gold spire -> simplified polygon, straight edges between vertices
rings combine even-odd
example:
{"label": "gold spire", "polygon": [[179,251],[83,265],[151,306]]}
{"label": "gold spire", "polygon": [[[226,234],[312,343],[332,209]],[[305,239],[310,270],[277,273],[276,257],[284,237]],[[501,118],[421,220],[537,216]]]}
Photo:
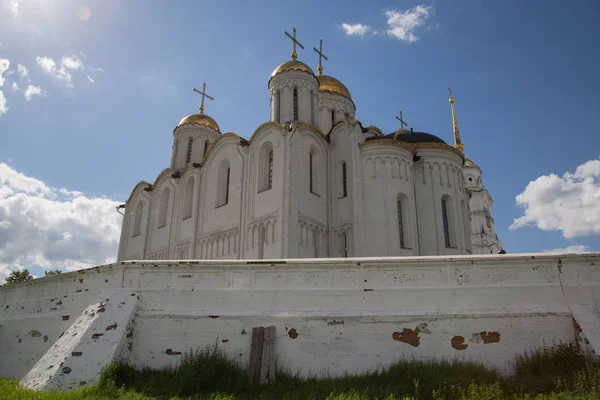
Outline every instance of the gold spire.
{"label": "gold spire", "polygon": [[209,99],[214,101],[214,98],[206,94],[206,84],[204,81],[203,86],[203,90],[201,91],[195,88],[193,88],[193,91],[196,92],[202,96],[202,99],[200,109],[199,109],[201,114],[205,113],[204,112],[204,103],[205,97],[208,97]]}
{"label": "gold spire", "polygon": [[461,141],[459,131],[458,125],[455,112],[454,103],[454,98],[453,98],[451,89],[450,87],[448,88],[449,94],[449,102],[451,106],[453,125],[454,139],[454,143],[453,147],[460,151],[461,153],[464,152],[464,146]]}
{"label": "gold spire", "polygon": [[292,40],[293,44],[293,51],[291,55],[293,61],[297,59],[296,45],[300,46],[300,48],[304,49],[304,46],[297,41],[296,38],[296,29],[294,26],[293,31],[293,36],[291,35],[286,31],[285,30],[285,35],[289,37]]}
{"label": "gold spire", "polygon": [[321,60],[323,57],[326,61],[327,60],[329,59],[324,55],[322,51],[323,45],[323,41],[324,40],[320,39],[320,47],[318,51],[316,47],[314,47],[314,51],[318,53],[316,54],[319,54],[318,73],[318,75],[323,75],[323,69],[322,65]]}

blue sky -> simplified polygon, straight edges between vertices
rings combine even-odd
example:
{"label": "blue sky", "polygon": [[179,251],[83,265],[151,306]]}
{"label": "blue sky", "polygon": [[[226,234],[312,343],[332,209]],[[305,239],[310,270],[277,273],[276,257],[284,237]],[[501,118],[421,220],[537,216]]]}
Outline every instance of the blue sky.
{"label": "blue sky", "polygon": [[[484,182],[494,199],[494,214],[498,234],[508,252],[540,251],[577,245],[600,251],[600,190],[599,186],[600,124],[600,46],[596,43],[600,35],[600,3],[592,0],[573,3],[562,1],[377,1],[361,2],[339,1],[238,1],[120,1],[0,0],[0,58],[11,62],[3,75],[4,112],[0,111],[0,161],[21,176],[34,178],[54,191],[65,187],[70,193],[51,201],[70,202],[79,191],[87,198],[123,202],[139,179],[151,181],[169,164],[173,129],[181,118],[196,111],[201,98],[191,91],[205,80],[215,101],[207,104],[206,112],[218,121],[223,132],[233,131],[246,138],[268,118],[268,79],[274,67],[289,59],[292,44],[283,34],[295,26],[306,49],[298,57],[316,69],[317,57],[311,48],[324,39],[325,73],[342,80],[352,93],[362,125],[376,125],[385,132],[396,130],[399,109],[413,129],[433,133],[450,142],[453,134],[446,88],[452,85],[465,154],[484,169]],[[532,181],[536,182],[525,195],[529,226],[508,229],[526,210],[514,200]],[[591,160],[572,181],[562,176]],[[566,196],[568,200],[548,207],[548,196]],[[6,266],[21,264],[13,258],[4,260]],[[28,74],[19,73],[18,63],[26,67]],[[72,254],[72,262],[82,261]],[[355,28],[344,30],[343,23]],[[100,259],[85,259],[92,264]]]}

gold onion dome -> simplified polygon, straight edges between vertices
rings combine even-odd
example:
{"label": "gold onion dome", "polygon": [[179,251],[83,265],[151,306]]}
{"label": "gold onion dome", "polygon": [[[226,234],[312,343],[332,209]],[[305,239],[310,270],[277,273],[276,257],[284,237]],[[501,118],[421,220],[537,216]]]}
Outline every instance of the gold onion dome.
{"label": "gold onion dome", "polygon": [[319,91],[325,91],[337,94],[347,98],[352,101],[351,95],[349,91],[345,85],[335,78],[330,76],[324,75],[318,75],[317,79],[319,83]]}
{"label": "gold onion dome", "polygon": [[220,129],[218,125],[215,120],[202,112],[190,115],[184,118],[179,122],[178,127],[185,125],[201,125],[209,127],[216,130],[216,131],[220,132]]}
{"label": "gold onion dome", "polygon": [[310,67],[304,63],[300,61],[296,60],[291,60],[283,63],[276,68],[271,75],[271,79],[272,78],[279,74],[283,72],[290,71],[299,71],[306,72],[314,76],[314,73]]}

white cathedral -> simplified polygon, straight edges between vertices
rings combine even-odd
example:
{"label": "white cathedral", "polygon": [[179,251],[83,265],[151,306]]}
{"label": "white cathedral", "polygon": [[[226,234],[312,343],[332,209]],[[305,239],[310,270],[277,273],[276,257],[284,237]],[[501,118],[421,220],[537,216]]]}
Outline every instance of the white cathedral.
{"label": "white cathedral", "polygon": [[323,74],[320,48],[317,74],[306,64],[296,59],[296,33],[294,28],[293,45],[292,59],[276,67],[269,80],[270,118],[246,140],[234,133],[222,133],[219,124],[204,112],[204,98],[208,96],[204,84],[200,112],[183,118],[175,128],[170,167],[163,170],[153,183],[142,181],[136,185],[126,203],[118,207],[125,210],[117,260],[214,259],[255,259],[486,254],[503,252],[495,231],[491,197],[483,185],[481,169],[464,155],[451,92],[450,99],[454,137],[453,146],[433,134],[403,129],[406,125],[400,116],[401,129],[386,135],[374,125],[364,127],[355,117],[356,109],[349,89],[337,79]]}

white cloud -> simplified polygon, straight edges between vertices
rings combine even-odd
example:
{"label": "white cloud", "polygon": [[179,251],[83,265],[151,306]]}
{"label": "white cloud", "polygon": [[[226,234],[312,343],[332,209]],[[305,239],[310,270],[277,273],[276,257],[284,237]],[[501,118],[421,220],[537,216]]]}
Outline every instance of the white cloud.
{"label": "white cloud", "polygon": [[24,94],[25,99],[26,97],[26,101],[30,101],[33,95],[34,96],[40,96],[41,94],[41,88],[38,86],[29,85],[25,91]]}
{"label": "white cloud", "polygon": [[6,99],[2,90],[0,90],[0,116],[6,113],[8,109],[7,104],[6,106],[7,102]]}
{"label": "white cloud", "polygon": [[14,91],[18,91],[19,89],[18,84],[15,82],[13,82],[12,86],[12,90]]}
{"label": "white cloud", "polygon": [[0,58],[0,87],[2,87],[5,81],[4,74],[5,72],[9,70],[10,65],[10,61],[8,59],[4,59]]}
{"label": "white cloud", "polygon": [[79,58],[75,55],[71,56],[73,57],[64,57],[61,59],[61,63],[65,68],[72,69],[78,69],[83,67],[83,64]]}
{"label": "white cloud", "polygon": [[84,70],[85,68],[83,63],[77,55],[67,56],[62,57],[58,65],[52,58],[45,56],[43,57],[39,56],[35,58],[39,66],[47,73],[53,75],[59,80],[64,81],[67,87],[72,88],[74,87],[73,76],[70,71],[81,69]]}
{"label": "white cloud", "polygon": [[[3,87],[5,81],[4,74],[9,68],[10,66],[10,61],[7,59],[1,59],[0,57],[0,88]],[[0,116],[4,114],[8,111],[7,102],[6,98],[2,90],[0,90]]]}
{"label": "white cloud", "polygon": [[18,172],[7,164],[0,162],[0,284],[11,270],[38,266],[49,269],[73,270],[111,262],[115,260],[120,233],[121,217],[114,208],[120,203],[106,198],[88,198],[80,192],[50,187],[41,181]]}
{"label": "white cloud", "polygon": [[356,35],[362,37],[371,30],[370,26],[358,23],[356,24],[350,24],[342,23],[342,28],[348,36]]}
{"label": "white cloud", "polygon": [[54,60],[52,58],[44,56],[45,57],[38,57],[40,56],[36,57],[36,61],[41,68],[46,72],[49,73],[53,73],[53,72],[56,68],[56,64]]}
{"label": "white cloud", "polygon": [[516,229],[526,226],[534,226],[545,231],[561,231],[563,237],[570,238],[600,233],[600,159],[588,161],[577,167],[575,173],[566,172],[562,177],[553,174],[540,176],[535,180],[530,182],[522,193],[516,196],[516,203],[525,209],[525,214],[513,221],[509,229]]}
{"label": "white cloud", "polygon": [[418,38],[415,33],[415,30],[424,24],[429,17],[433,12],[433,6],[419,5],[405,11],[388,10],[384,12],[387,18],[388,29],[385,31],[390,36],[400,40],[412,43],[418,40]]}
{"label": "white cloud", "polygon": [[[67,87],[72,88],[75,86],[72,82],[72,76],[67,70],[68,67],[65,66],[64,63],[65,58],[63,58],[63,64],[58,69],[56,62],[52,58],[44,56],[45,57],[41,57],[37,56],[36,60],[39,66],[47,73],[53,75],[58,79],[64,81]],[[71,67],[77,64],[71,64],[71,60],[66,61]]]}
{"label": "white cloud", "polygon": [[27,68],[23,65],[22,64],[18,64],[17,68],[18,74],[19,74],[21,78],[23,78],[29,74],[29,72]]}
{"label": "white cloud", "polygon": [[94,83],[95,81],[91,76],[87,75],[87,78],[90,83]]}
{"label": "white cloud", "polygon": [[543,250],[543,252],[562,253],[581,253],[588,252],[587,246],[583,245],[571,245],[564,248],[559,248],[548,250]]}
{"label": "white cloud", "polygon": [[9,7],[12,12],[15,18],[19,16],[19,5],[18,0],[11,0],[9,4]]}

